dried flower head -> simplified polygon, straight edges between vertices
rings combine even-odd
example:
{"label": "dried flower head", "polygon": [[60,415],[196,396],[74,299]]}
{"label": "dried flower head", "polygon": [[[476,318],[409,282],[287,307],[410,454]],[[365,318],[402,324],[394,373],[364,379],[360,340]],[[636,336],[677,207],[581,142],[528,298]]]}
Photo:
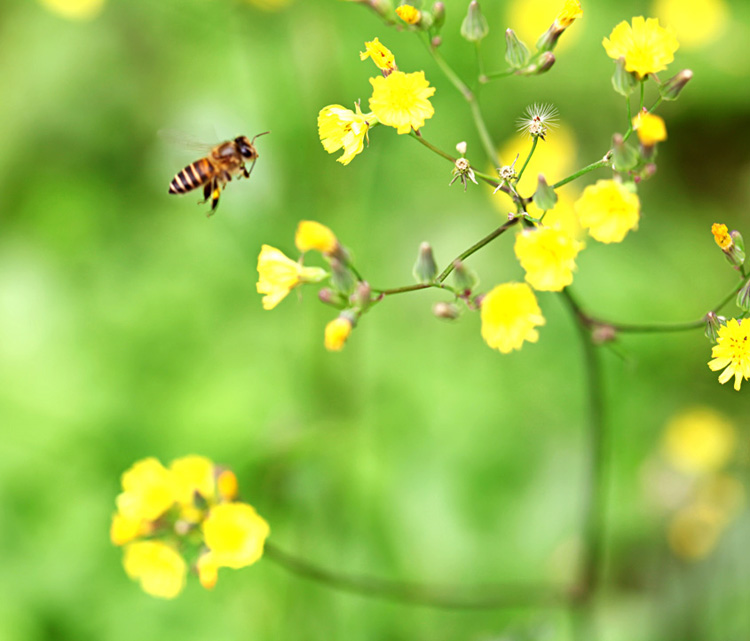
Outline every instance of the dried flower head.
{"label": "dried flower head", "polygon": [[544,140],[548,130],[556,127],[558,123],[558,111],[554,105],[545,103],[538,104],[536,103],[527,108],[523,117],[518,120],[518,130],[526,133],[533,137],[538,137]]}
{"label": "dried flower head", "polygon": [[452,185],[456,180],[460,180],[464,187],[465,192],[467,187],[467,180],[471,180],[474,184],[478,184],[473,171],[468,160],[462,157],[456,160],[453,171],[452,170],[453,177],[449,185]]}

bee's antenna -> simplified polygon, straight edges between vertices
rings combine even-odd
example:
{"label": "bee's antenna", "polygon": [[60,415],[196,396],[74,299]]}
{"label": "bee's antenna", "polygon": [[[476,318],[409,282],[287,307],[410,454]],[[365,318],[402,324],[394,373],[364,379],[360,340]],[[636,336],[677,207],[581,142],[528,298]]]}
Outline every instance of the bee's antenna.
{"label": "bee's antenna", "polygon": [[[249,177],[257,161],[258,157],[257,153],[256,156],[251,165],[250,169],[248,170],[247,177]],[[251,147],[254,143],[254,142],[258,137],[271,133],[270,131],[266,131],[256,135],[251,141]]]}
{"label": "bee's antenna", "polygon": [[257,138],[264,135],[272,133],[269,131],[267,131],[256,135],[251,141],[251,146]]}

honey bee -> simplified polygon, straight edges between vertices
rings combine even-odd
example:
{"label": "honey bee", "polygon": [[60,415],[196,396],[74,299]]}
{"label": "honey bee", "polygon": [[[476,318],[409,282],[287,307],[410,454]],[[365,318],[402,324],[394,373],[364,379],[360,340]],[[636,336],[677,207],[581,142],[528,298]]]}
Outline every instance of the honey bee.
{"label": "honey bee", "polygon": [[[169,186],[168,194],[183,194],[202,186],[204,199],[201,204],[211,200],[211,208],[207,215],[211,216],[217,208],[221,192],[227,183],[231,181],[233,175],[248,178],[259,156],[254,144],[256,138],[271,132],[263,132],[250,140],[245,136],[239,136],[232,140],[223,142],[213,147],[208,155],[197,160],[184,168],[175,175]],[[249,170],[245,167],[245,162],[252,162]]]}

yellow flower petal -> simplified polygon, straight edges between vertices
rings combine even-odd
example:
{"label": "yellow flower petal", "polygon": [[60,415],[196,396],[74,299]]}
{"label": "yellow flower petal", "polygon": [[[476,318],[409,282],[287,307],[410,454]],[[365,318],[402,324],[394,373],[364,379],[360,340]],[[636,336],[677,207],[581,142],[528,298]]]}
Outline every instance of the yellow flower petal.
{"label": "yellow flower petal", "polygon": [[381,123],[396,128],[399,134],[407,134],[413,129],[419,129],[424,126],[425,120],[431,118],[434,114],[434,109],[428,99],[435,93],[435,88],[430,86],[422,71],[407,74],[399,71],[395,71],[386,77],[378,77],[370,79],[373,89],[373,93],[369,101],[370,108]]}
{"label": "yellow flower petal", "polygon": [[264,244],[259,255],[257,268],[259,273],[259,279],[257,286],[258,293],[264,294],[263,307],[267,310],[273,309],[293,288],[304,282],[318,282],[327,276],[327,272],[321,268],[311,267],[304,267],[287,257],[280,250]]}
{"label": "yellow flower petal", "polygon": [[600,180],[594,185],[588,186],[574,205],[581,224],[595,240],[605,243],[621,242],[630,230],[637,230],[640,214],[640,203],[637,195],[619,183],[613,180]]}
{"label": "yellow flower petal", "polygon": [[184,505],[192,505],[194,501],[194,496],[196,492],[206,500],[213,499],[215,492],[214,463],[204,456],[191,455],[174,460],[170,466],[178,488],[177,500]]}
{"label": "yellow flower petal", "polygon": [[421,12],[413,6],[406,4],[407,5],[402,5],[396,8],[397,15],[405,22],[410,25],[416,25],[421,19]]}
{"label": "yellow flower petal", "polygon": [[138,580],[145,592],[153,596],[168,599],[176,597],[184,587],[185,583],[187,567],[185,562],[178,552],[164,543],[156,541],[141,541],[129,544],[126,548],[123,563],[126,572],[130,578]]}
{"label": "yellow flower petal", "polygon": [[671,31],[660,26],[658,20],[654,18],[645,19],[640,16],[632,18],[632,26],[624,21],[618,24],[611,33],[609,38],[604,38],[602,43],[608,56],[616,60],[625,57],[625,70],[638,74],[641,78],[650,73],[655,73],[665,70],[674,58],[674,53],[680,45]]}
{"label": "yellow flower petal", "polygon": [[326,349],[330,351],[341,351],[343,348],[352,330],[352,322],[348,319],[343,317],[339,317],[326,324],[324,343]]}
{"label": "yellow flower petal", "polygon": [[645,112],[641,112],[632,120],[633,128],[636,132],[641,143],[646,147],[650,147],[667,139],[667,134],[664,121],[661,117]]}
{"label": "yellow flower petal", "polygon": [[360,52],[360,59],[363,60],[370,57],[377,66],[386,73],[396,69],[395,59],[394,56],[390,50],[380,43],[377,37],[373,41],[365,42],[366,52]]}
{"label": "yellow flower petal", "polygon": [[482,337],[489,346],[505,353],[520,349],[525,341],[538,342],[538,332],[534,327],[544,325],[545,321],[531,288],[526,283],[507,283],[497,286],[484,297],[481,304]]}
{"label": "yellow flower petal", "polygon": [[331,154],[343,149],[344,153],[336,160],[345,165],[349,164],[354,157],[363,151],[365,141],[370,127],[378,122],[374,113],[362,114],[358,105],[355,112],[338,105],[329,105],[320,111],[318,117],[318,133],[325,150]]}
{"label": "yellow flower petal", "polygon": [[526,272],[526,281],[538,291],[559,291],[572,283],[576,257],[584,245],[559,228],[545,226],[530,230],[525,230],[517,235],[514,249],[519,262]]}
{"label": "yellow flower petal", "polygon": [[736,319],[731,319],[719,328],[717,336],[717,344],[712,347],[712,359],[708,364],[712,371],[716,371],[726,367],[719,377],[719,383],[724,384],[734,376],[734,389],[739,391],[743,380],[750,379],[750,321],[746,319],[741,322]]}
{"label": "yellow flower petal", "polygon": [[41,0],[39,1],[51,11],[69,19],[82,20],[94,19],[102,10],[104,5],[104,0]]}
{"label": "yellow flower petal", "polygon": [[211,559],[217,567],[241,568],[254,563],[262,556],[264,543],[270,531],[268,524],[250,505],[242,503],[224,503],[213,507],[203,524],[204,542],[211,552]]}
{"label": "yellow flower petal", "polygon": [[178,490],[173,474],[168,470],[155,458],[148,458],[137,462],[122,475],[122,485],[124,492],[119,495],[116,500],[118,510],[126,519],[153,521],[170,508],[177,498]]}
{"label": "yellow flower petal", "polygon": [[338,239],[329,228],[322,224],[314,221],[301,221],[298,225],[295,237],[295,243],[299,251],[304,253],[313,249],[325,254],[332,254],[336,252],[339,247]]}

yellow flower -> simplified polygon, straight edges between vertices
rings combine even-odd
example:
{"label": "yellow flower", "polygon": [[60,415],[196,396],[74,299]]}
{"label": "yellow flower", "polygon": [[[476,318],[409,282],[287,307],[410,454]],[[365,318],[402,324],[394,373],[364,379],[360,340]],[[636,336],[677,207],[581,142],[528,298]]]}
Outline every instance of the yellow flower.
{"label": "yellow flower", "polygon": [[[513,0],[507,4],[506,24],[511,26],[520,39],[529,44],[535,43],[541,35],[550,29],[550,25],[558,31],[565,29],[562,25],[567,19],[574,17],[575,9],[575,2],[571,3],[566,0]],[[559,50],[569,47],[582,33],[577,28],[565,33],[565,37],[558,41],[555,48]]]}
{"label": "yellow flower", "polygon": [[101,11],[104,5],[104,0],[40,0],[42,4],[52,11],[66,18],[86,20],[96,17]]}
{"label": "yellow flower", "polygon": [[136,538],[145,534],[149,531],[148,523],[139,518],[128,518],[119,513],[114,513],[110,529],[110,538],[113,544],[120,546],[133,540]]}
{"label": "yellow flower", "polygon": [[178,552],[171,547],[161,542],[155,541],[140,541],[128,545],[125,549],[123,564],[126,572],[130,578],[139,580],[143,590],[152,596],[169,599],[176,597],[184,587],[187,567],[185,562]]}
{"label": "yellow flower", "polygon": [[583,13],[580,2],[580,0],[565,0],[565,4],[555,20],[557,26],[564,29],[570,26],[577,18],[582,17]]}
{"label": "yellow flower", "polygon": [[734,375],[734,389],[740,391],[742,380],[750,379],[750,320],[746,319],[741,322],[736,319],[731,319],[718,329],[717,343],[712,349],[712,359],[708,364],[712,371],[724,370],[719,377],[719,383],[724,384]]}
{"label": "yellow flower", "polygon": [[311,267],[305,267],[285,256],[280,250],[264,244],[259,255],[257,268],[259,273],[259,280],[257,284],[258,293],[264,294],[263,307],[267,310],[273,309],[294,287],[305,282],[319,282],[327,276],[327,272],[321,268]]}
{"label": "yellow flower", "polygon": [[482,337],[489,346],[505,353],[521,348],[524,341],[535,343],[538,339],[538,332],[534,327],[544,325],[545,321],[531,288],[526,283],[506,283],[495,287],[482,300],[481,307]]}
{"label": "yellow flower", "polygon": [[363,151],[365,141],[370,127],[377,123],[377,119],[373,113],[363,114],[360,109],[359,105],[355,105],[356,111],[349,110],[340,105],[329,105],[320,111],[318,117],[318,133],[325,150],[330,154],[334,153],[343,148],[344,153],[336,160],[344,165],[349,164],[354,157]]}
{"label": "yellow flower", "polygon": [[653,18],[645,19],[640,16],[632,18],[632,26],[625,21],[618,24],[611,33],[609,38],[604,38],[602,43],[608,56],[614,59],[625,58],[625,69],[629,72],[633,72],[642,78],[651,73],[656,73],[665,69],[674,60],[674,53],[680,45],[671,30],[660,27],[657,19]]}
{"label": "yellow flower", "polygon": [[295,243],[299,251],[304,253],[313,249],[325,254],[333,254],[338,250],[339,246],[337,238],[329,228],[315,221],[301,221],[298,225],[295,237]]}
{"label": "yellow flower", "polygon": [[723,251],[727,251],[731,249],[734,243],[726,225],[722,224],[714,223],[711,230],[716,243]]}
{"label": "yellow flower", "polygon": [[[544,217],[544,225],[550,227],[557,227],[574,239],[579,239],[583,237],[584,233],[574,208],[574,203],[578,193],[573,187],[567,185],[556,190],[558,197],[558,201],[552,209],[547,211]],[[531,217],[539,218],[543,212],[532,202],[527,205],[527,211]]]}
{"label": "yellow flower", "polygon": [[662,23],[670,26],[674,31],[680,43],[686,47],[700,47],[715,41],[722,33],[729,22],[730,10],[725,0],[655,0],[652,13],[659,17]]}
{"label": "yellow flower", "polygon": [[723,516],[717,508],[703,503],[694,503],[680,510],[673,518],[669,526],[668,539],[671,548],[676,556],[689,560],[698,560],[706,557],[715,547],[720,537],[724,524]]}
{"label": "yellow flower", "polygon": [[386,77],[378,77],[370,79],[373,89],[373,93],[369,101],[369,106],[381,123],[396,128],[399,134],[406,134],[423,126],[425,121],[433,116],[434,110],[428,98],[435,93],[435,88],[430,86],[422,71],[407,74],[399,71],[395,71]]}
{"label": "yellow flower", "polygon": [[343,348],[352,330],[352,323],[348,318],[342,317],[338,317],[327,324],[325,330],[324,344],[326,349],[330,351],[341,351]]}
{"label": "yellow flower", "polygon": [[233,501],[238,495],[238,482],[235,474],[230,470],[227,469],[220,472],[216,481],[217,491],[222,500],[227,501]]}
{"label": "yellow flower", "polygon": [[270,530],[267,523],[250,505],[242,503],[225,503],[213,507],[203,525],[204,540],[211,553],[211,562],[218,567],[240,568],[254,563],[262,556],[264,544]]}
{"label": "yellow flower", "polygon": [[681,413],[670,420],[666,428],[664,438],[664,452],[667,459],[674,467],[682,471],[695,474],[705,474],[718,471],[728,462],[735,448],[737,438],[734,426],[726,417],[711,408],[697,407]]}
{"label": "yellow flower", "polygon": [[206,552],[199,557],[196,564],[196,568],[198,572],[200,584],[207,590],[213,589],[217,583],[218,577],[218,567],[214,561],[211,552]]}
{"label": "yellow flower", "polygon": [[517,235],[514,247],[515,253],[526,273],[526,281],[538,291],[559,291],[572,283],[576,256],[585,245],[558,228],[546,226],[532,230],[525,230]]}
{"label": "yellow flower", "polygon": [[416,25],[421,19],[421,12],[413,6],[406,4],[408,5],[402,5],[396,8],[397,15],[405,22],[410,25]]}
{"label": "yellow flower", "polygon": [[122,475],[122,485],[124,492],[117,497],[116,502],[119,512],[127,519],[153,521],[170,508],[177,498],[177,486],[172,473],[168,470],[155,458],[148,458],[137,462]]}
{"label": "yellow flower", "polygon": [[196,492],[206,500],[213,499],[215,492],[214,463],[206,457],[191,455],[174,460],[170,465],[177,487],[177,501],[184,505],[192,505],[194,501],[194,496]]}
{"label": "yellow flower", "polygon": [[360,59],[364,60],[369,57],[371,58],[378,68],[387,73],[396,69],[395,58],[391,51],[379,42],[379,38],[375,38],[372,42],[365,42],[366,52],[360,52]]}
{"label": "yellow flower", "polygon": [[637,133],[639,139],[644,147],[651,147],[658,143],[667,139],[667,134],[664,120],[660,117],[650,113],[642,112],[632,119],[633,128]]}
{"label": "yellow flower", "polygon": [[586,187],[582,195],[575,203],[575,208],[582,226],[587,229],[593,238],[604,243],[622,242],[628,231],[638,229],[640,203],[637,195],[619,183],[612,180],[599,180],[596,184]]}

